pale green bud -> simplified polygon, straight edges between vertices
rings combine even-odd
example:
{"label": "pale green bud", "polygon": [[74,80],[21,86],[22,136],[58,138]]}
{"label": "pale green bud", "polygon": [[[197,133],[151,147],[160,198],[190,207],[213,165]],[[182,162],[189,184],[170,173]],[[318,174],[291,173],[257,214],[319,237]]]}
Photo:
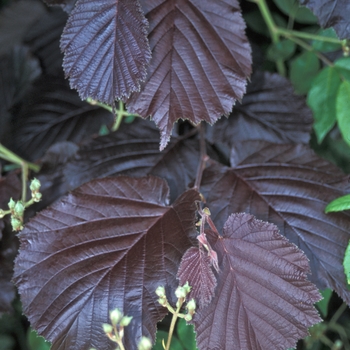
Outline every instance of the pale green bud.
{"label": "pale green bud", "polygon": [[14,210],[16,203],[16,202],[11,198],[8,204],[8,206],[11,211]]}
{"label": "pale green bud", "polygon": [[0,219],[2,219],[5,215],[5,213],[3,209],[0,209]]}
{"label": "pale green bud", "polygon": [[41,184],[39,180],[35,178],[31,181],[30,188],[30,190],[33,192],[38,192],[40,190]]}
{"label": "pale green bud", "polygon": [[150,339],[146,337],[143,336],[141,339],[141,340],[138,345],[138,350],[151,350],[152,346],[152,343]]}
{"label": "pale green bud", "polygon": [[187,303],[186,307],[189,313],[189,314],[193,315],[195,311],[196,307],[196,303],[194,299],[192,299]]}
{"label": "pale green bud", "polygon": [[120,326],[125,327],[129,325],[133,317],[131,316],[126,316],[122,317],[122,318],[120,322]]}
{"label": "pale green bud", "polygon": [[163,286],[159,286],[159,288],[158,286],[155,292],[157,295],[158,296],[161,298],[165,298],[166,296],[165,288]]}
{"label": "pale green bud", "polygon": [[20,201],[19,201],[15,204],[14,211],[14,215],[20,218],[24,216],[23,215],[25,208],[22,202]]}
{"label": "pale green bud", "polygon": [[39,192],[34,192],[33,194],[32,192],[32,197],[35,203],[36,202],[40,202],[41,198],[42,198],[42,194]]}
{"label": "pale green bud", "polygon": [[210,210],[208,210],[210,209],[206,207],[204,208],[203,209],[203,213],[207,215],[208,216],[212,215],[211,214]]}
{"label": "pale green bud", "polygon": [[102,324],[102,325],[104,333],[109,334],[111,334],[113,332],[113,328],[112,325],[105,323]]}
{"label": "pale green bud", "polygon": [[187,290],[183,287],[180,286],[176,289],[175,294],[178,299],[185,299],[187,294],[186,291]]}
{"label": "pale green bud", "polygon": [[19,231],[23,229],[22,221],[17,218],[12,216],[11,219],[11,224],[14,232],[15,231]]}
{"label": "pale green bud", "polygon": [[167,306],[167,302],[166,298],[159,298],[158,301],[162,306],[166,307]]}
{"label": "pale green bud", "polygon": [[186,314],[184,318],[187,322],[191,321],[192,320],[192,316],[190,314]]}
{"label": "pale green bud", "polygon": [[186,293],[187,296],[188,292],[189,294],[192,288],[190,285],[189,287],[188,280],[183,287]]}
{"label": "pale green bud", "polygon": [[116,309],[110,312],[110,318],[113,325],[114,325],[118,324],[121,319],[122,319],[123,315],[123,313],[118,309]]}

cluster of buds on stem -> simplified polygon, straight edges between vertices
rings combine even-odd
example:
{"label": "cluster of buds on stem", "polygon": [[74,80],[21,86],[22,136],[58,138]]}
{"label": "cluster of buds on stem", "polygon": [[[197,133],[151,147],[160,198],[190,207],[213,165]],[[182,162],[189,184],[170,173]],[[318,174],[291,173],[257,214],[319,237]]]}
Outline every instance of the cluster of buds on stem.
{"label": "cluster of buds on stem", "polygon": [[191,285],[190,287],[187,281],[184,286],[180,286],[176,289],[175,294],[177,298],[176,306],[176,310],[170,305],[167,299],[165,289],[164,287],[160,286],[156,289],[156,293],[159,297],[158,301],[162,306],[167,307],[170,312],[178,317],[184,318],[187,322],[191,321],[193,316],[195,312],[196,306],[194,298],[187,302],[186,306],[187,314],[180,313],[181,308],[186,301],[187,296],[191,290]]}
{"label": "cluster of buds on stem", "polygon": [[114,310],[110,312],[110,316],[111,324],[104,323],[102,326],[105,333],[108,337],[109,339],[118,344],[120,349],[123,350],[124,348],[123,343],[124,331],[124,327],[128,326],[133,318],[130,316],[124,316],[122,312],[118,309],[114,309]]}
{"label": "cluster of buds on stem", "polygon": [[31,193],[32,199],[34,202],[38,202],[41,200],[42,196],[42,195],[40,192],[41,183],[40,182],[38,179],[34,178],[31,183],[30,186]]}

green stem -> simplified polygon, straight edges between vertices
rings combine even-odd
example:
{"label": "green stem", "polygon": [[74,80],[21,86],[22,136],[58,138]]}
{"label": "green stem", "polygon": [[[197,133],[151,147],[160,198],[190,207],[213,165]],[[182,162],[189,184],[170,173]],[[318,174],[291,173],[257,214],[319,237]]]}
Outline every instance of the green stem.
{"label": "green stem", "polygon": [[[275,24],[269,9],[267,5],[265,0],[253,0],[258,6],[261,13],[270,33],[271,37],[273,43],[276,44],[280,41],[279,38],[278,28]],[[283,60],[279,59],[276,62],[277,70],[280,75],[284,76],[286,75],[286,71]]]}
{"label": "green stem", "polygon": [[36,164],[28,162],[21,158],[1,144],[0,145],[0,158],[1,158],[10,162],[13,163],[17,164],[21,166],[25,163],[28,168],[29,169],[37,172],[40,170],[40,166]]}
{"label": "green stem", "polygon": [[165,350],[170,350],[170,346],[172,338],[172,337],[175,327],[176,322],[182,306],[183,302],[184,301],[180,302],[179,301],[179,306],[177,307],[176,312],[173,313],[172,319],[169,331],[169,333]]}
{"label": "green stem", "polygon": [[281,28],[276,26],[274,30],[278,33],[277,34],[290,37],[290,36],[297,37],[310,40],[316,40],[320,41],[333,43],[341,45],[344,43],[344,40],[340,40],[340,39],[323,36],[305,32],[301,32],[293,30]]}
{"label": "green stem", "polygon": [[302,40],[299,39],[292,36],[285,36],[289,39],[294,42],[298,45],[309,51],[314,53],[317,57],[327,65],[330,66],[334,66],[333,62],[332,62],[326,57],[319,52],[314,49],[313,47]]}

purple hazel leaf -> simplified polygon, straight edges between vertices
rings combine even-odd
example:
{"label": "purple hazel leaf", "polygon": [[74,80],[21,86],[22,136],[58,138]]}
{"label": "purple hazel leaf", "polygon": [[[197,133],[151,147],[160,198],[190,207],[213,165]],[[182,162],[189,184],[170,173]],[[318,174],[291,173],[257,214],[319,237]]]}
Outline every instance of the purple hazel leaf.
{"label": "purple hazel leaf", "polygon": [[115,100],[129,97],[130,93],[140,89],[140,84],[146,77],[146,68],[151,57],[147,36],[147,29],[148,23],[144,16],[138,0],[106,0],[102,1],[90,0],[78,0],[69,18],[61,39],[61,48],[65,55],[63,65],[66,76],[70,78],[70,86],[78,90],[80,96],[83,100],[89,97],[113,105]]}
{"label": "purple hazel leaf", "polygon": [[27,224],[20,236],[21,248],[15,264],[14,281],[18,287],[23,306],[23,310],[36,330],[52,343],[52,350],[72,349],[77,350],[85,350],[91,347],[109,350],[116,349],[102,332],[101,327],[103,323],[109,323],[109,312],[117,308],[125,315],[133,317],[130,325],[125,328],[124,342],[126,349],[136,349],[139,341],[143,335],[155,340],[156,324],[168,311],[157,302],[156,288],[161,285],[174,290],[177,286],[176,275],[182,255],[192,245],[188,237],[195,228],[195,201],[199,199],[198,191],[190,190],[182,194],[170,207],[168,203],[169,189],[165,181],[156,177],[133,178],[122,176],[119,177],[94,180],[80,187],[49,208],[41,212]]}
{"label": "purple hazel leaf", "polygon": [[191,247],[186,252],[182,258],[177,275],[181,286],[187,282],[192,288],[188,296],[188,300],[194,298],[201,308],[206,306],[210,301],[214,295],[215,286],[217,285],[216,278],[211,268],[212,264],[207,252],[198,247]]}
{"label": "purple hazel leaf", "polygon": [[211,124],[224,114],[230,113],[236,100],[242,98],[246,88],[246,80],[251,74],[251,50],[245,34],[245,26],[237,0],[228,1],[224,0],[142,0],[141,4],[150,23],[149,38],[153,57],[150,63],[147,80],[142,86],[141,91],[133,94],[128,102],[129,111],[135,112],[145,118],[151,116],[159,128],[161,133],[160,150],[164,149],[169,140],[174,123],[179,119],[189,119],[192,123],[197,124],[204,120]]}
{"label": "purple hazel leaf", "polygon": [[289,347],[294,347],[298,339],[304,337],[308,334],[308,328],[321,320],[313,304],[318,301],[321,297],[316,286],[307,280],[309,269],[308,259],[303,252],[278,233],[278,229],[275,225],[258,220],[253,216],[245,213],[231,214],[225,224],[222,236],[210,236],[212,247],[219,254],[220,272],[214,298],[205,308],[200,308],[193,318],[197,335],[197,342],[199,350],[221,349],[235,349],[256,350],[285,349]]}

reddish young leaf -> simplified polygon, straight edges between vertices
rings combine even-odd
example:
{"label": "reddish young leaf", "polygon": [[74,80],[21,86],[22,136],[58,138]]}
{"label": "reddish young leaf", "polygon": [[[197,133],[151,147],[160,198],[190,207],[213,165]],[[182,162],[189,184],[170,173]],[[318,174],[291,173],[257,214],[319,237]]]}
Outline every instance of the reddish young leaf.
{"label": "reddish young leaf", "polygon": [[300,0],[301,4],[309,8],[318,18],[319,22],[322,27],[334,27],[334,28],[340,39],[350,39],[350,26],[349,22],[350,14],[350,2],[347,0]]}
{"label": "reddish young leaf", "polygon": [[177,286],[176,275],[181,257],[190,244],[188,233],[195,229],[194,222],[196,208],[194,202],[200,198],[195,190],[186,191],[172,206],[167,206],[169,191],[165,181],[155,177],[135,178],[121,177],[96,180],[82,186],[48,209],[41,212],[29,223],[20,235],[21,246],[19,255],[16,260],[14,280],[19,289],[24,311],[34,328],[47,339],[53,343],[52,350],[64,349],[85,350],[91,347],[102,349],[111,349],[115,348],[102,331],[102,324],[109,321],[109,311],[117,307],[127,315],[133,316],[132,324],[125,329],[125,345],[127,349],[136,349],[136,345],[143,334],[154,339],[156,330],[156,324],[168,311],[158,303],[155,291],[159,285],[168,286],[173,292]]}
{"label": "reddish young leaf", "polygon": [[317,288],[306,279],[309,271],[308,259],[296,246],[280,235],[275,225],[255,219],[252,215],[241,213],[231,215],[225,224],[222,237],[212,238],[212,247],[218,254],[220,265],[220,272],[214,299],[207,307],[199,309],[194,318],[194,322],[197,335],[197,342],[199,350],[220,349],[234,349],[257,350],[284,349],[295,346],[298,339],[304,337],[308,334],[308,327],[322,321],[313,305],[321,298]]}
{"label": "reddish young leaf", "polygon": [[144,16],[138,0],[106,0],[102,1],[90,0],[78,0],[69,18],[61,38],[61,48],[65,55],[63,65],[66,76],[70,78],[71,87],[77,89],[82,100],[90,97],[112,105],[116,99],[128,97],[131,92],[139,91],[141,82],[146,78],[146,67],[151,57],[147,37],[147,21]]}
{"label": "reddish young leaf", "polygon": [[194,298],[197,304],[198,304],[202,307],[206,306],[210,301],[214,295],[214,291],[217,283],[216,278],[211,268],[212,264],[208,255],[204,250],[198,247],[191,247],[186,252],[182,258],[178,272],[179,285],[184,285],[187,281],[192,288],[188,296],[188,299]]}
{"label": "reddish young leaf", "polygon": [[348,178],[332,164],[317,156],[307,145],[278,145],[265,142],[250,142],[241,142],[238,147],[233,150],[231,161],[234,168],[227,168],[213,162],[204,172],[201,190],[211,211],[211,217],[220,232],[229,213],[240,212],[246,212],[255,215],[258,219],[274,223],[283,235],[305,252],[309,259],[312,273],[309,279],[321,289],[330,288],[336,291],[346,302],[350,304],[350,292],[347,287],[342,262],[347,245],[350,238],[350,216],[348,212],[325,214],[324,209],[329,202],[349,192],[349,185]]}
{"label": "reddish young leaf", "polygon": [[145,118],[150,115],[161,131],[161,138],[160,149],[164,149],[169,140],[174,123],[179,119],[188,119],[196,124],[204,120],[212,124],[223,114],[228,114],[237,99],[241,99],[245,91],[246,81],[251,72],[251,54],[250,47],[244,32],[245,25],[240,12],[238,1],[217,0],[219,1],[199,0],[142,0],[141,4],[150,23],[149,36],[150,44],[153,55],[150,65],[147,80],[142,86],[141,92],[133,94],[128,103],[129,108]]}
{"label": "reddish young leaf", "polygon": [[309,143],[313,120],[311,110],[307,107],[304,96],[295,95],[293,87],[287,79],[277,74],[273,74],[266,72],[257,72],[252,76],[252,81],[247,88],[247,92],[242,101],[235,106],[228,119],[223,117],[213,126],[207,129],[207,138],[213,143],[218,142],[224,142],[232,146],[233,143],[248,140],[264,140],[277,143]]}

